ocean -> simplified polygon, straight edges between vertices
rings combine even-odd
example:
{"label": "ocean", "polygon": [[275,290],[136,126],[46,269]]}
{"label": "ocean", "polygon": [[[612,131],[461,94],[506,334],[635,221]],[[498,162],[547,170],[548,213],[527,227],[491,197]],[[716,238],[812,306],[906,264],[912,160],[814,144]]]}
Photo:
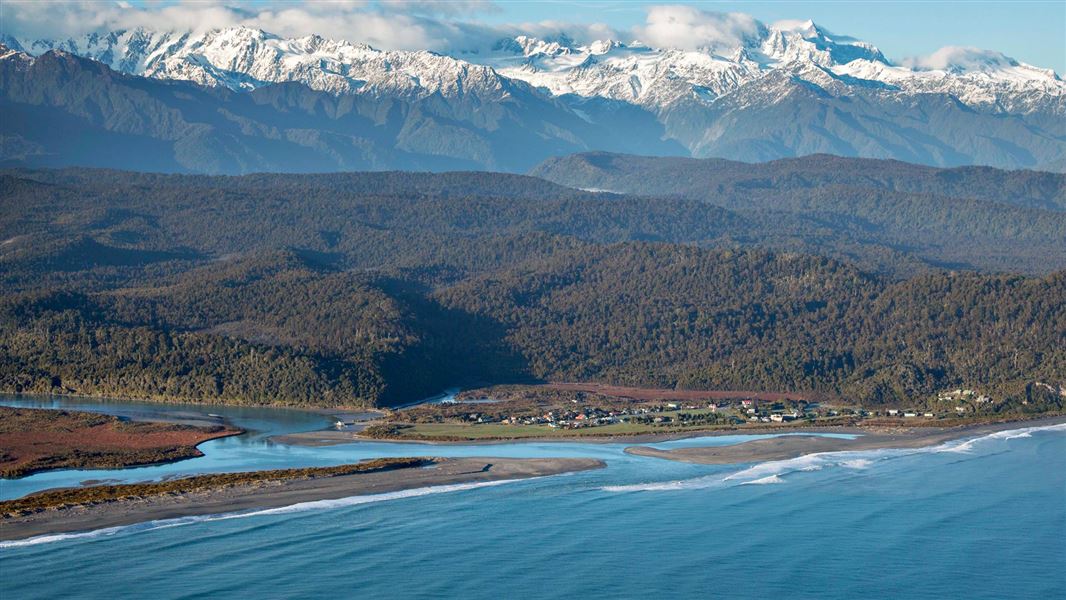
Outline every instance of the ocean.
{"label": "ocean", "polygon": [[[261,598],[770,598],[1066,598],[1066,426],[1020,429],[923,449],[829,453],[751,465],[701,466],[626,455],[621,444],[506,444],[486,446],[433,446],[433,453],[460,456],[590,456],[607,460],[607,469],[531,480],[446,486],[315,503],[252,513],[178,519],[99,531],[0,544],[0,598],[158,598],[250,597]],[[427,454],[425,445],[372,443],[316,448],[278,446],[260,435],[208,442],[203,459],[140,469],[48,473],[1,484],[3,498],[88,479],[144,480],[184,473],[303,464],[331,464],[376,456]],[[322,417],[258,412],[251,415],[265,432],[294,430]],[[754,436],[673,441],[656,446],[738,443]]]}

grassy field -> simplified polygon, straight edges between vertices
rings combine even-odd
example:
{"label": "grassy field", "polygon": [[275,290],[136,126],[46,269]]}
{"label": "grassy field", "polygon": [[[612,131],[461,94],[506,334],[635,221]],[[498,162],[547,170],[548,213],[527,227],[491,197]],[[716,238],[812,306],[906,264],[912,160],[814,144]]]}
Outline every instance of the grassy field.
{"label": "grassy field", "polygon": [[[453,423],[418,423],[396,431],[396,437],[418,439],[438,439],[442,440],[465,439],[473,440],[484,439],[512,439],[554,437],[591,437],[648,434],[725,429],[736,426],[703,424],[683,425],[675,423],[664,425],[633,423],[622,423],[576,429],[554,428],[547,425],[514,425],[495,423],[475,424]],[[693,414],[698,411],[685,411]]]}

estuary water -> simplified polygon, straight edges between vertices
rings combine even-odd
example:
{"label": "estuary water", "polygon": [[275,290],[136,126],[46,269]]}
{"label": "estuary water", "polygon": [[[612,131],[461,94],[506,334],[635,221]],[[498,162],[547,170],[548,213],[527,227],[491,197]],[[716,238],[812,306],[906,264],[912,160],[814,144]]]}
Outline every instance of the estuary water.
{"label": "estuary water", "polygon": [[[1024,428],[922,449],[827,453],[792,460],[743,465],[701,466],[626,455],[621,444],[542,443],[479,446],[360,443],[318,449],[271,444],[266,434],[321,428],[324,416],[300,412],[106,403],[114,415],[130,410],[215,412],[259,433],[203,444],[206,457],[169,465],[114,471],[63,471],[0,484],[3,498],[87,480],[141,481],[199,472],[332,464],[389,455],[512,456],[587,456],[605,459],[607,469],[524,481],[437,487],[240,514],[188,518],[0,545],[0,598],[200,598],[209,597],[304,598],[767,598],[1066,598],[1066,426]],[[760,436],[730,436],[654,444],[659,447],[737,443]],[[85,400],[81,409],[100,409]]]}

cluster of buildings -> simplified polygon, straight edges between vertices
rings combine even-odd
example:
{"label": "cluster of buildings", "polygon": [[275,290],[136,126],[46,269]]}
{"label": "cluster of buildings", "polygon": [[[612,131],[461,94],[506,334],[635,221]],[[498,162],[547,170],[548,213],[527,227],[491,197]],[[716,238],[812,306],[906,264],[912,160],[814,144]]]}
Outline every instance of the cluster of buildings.
{"label": "cluster of buildings", "polygon": [[[824,411],[815,403],[774,402],[747,399],[733,402],[674,402],[611,408],[592,406],[576,406],[570,409],[558,408],[534,415],[528,409],[518,409],[514,415],[498,411],[472,412],[459,415],[458,420],[472,424],[495,423],[511,425],[546,425],[553,428],[574,429],[626,423],[695,425],[704,423],[711,424],[727,419],[738,424],[745,421],[753,423],[786,423],[810,416],[838,416],[835,410]],[[862,411],[863,416],[870,414]]]}
{"label": "cluster of buildings", "polygon": [[913,418],[920,417],[931,418],[935,417],[935,414],[931,412],[927,412],[921,413],[915,410],[907,410],[901,411],[897,409],[889,409],[887,412],[888,416],[901,416],[905,418]]}
{"label": "cluster of buildings", "polygon": [[742,411],[750,422],[776,423],[791,422],[801,417],[800,413],[794,409],[790,411],[775,407],[782,405],[772,405],[769,410],[760,407],[758,401],[754,400],[741,400],[741,407]]}
{"label": "cluster of buildings", "polygon": [[569,410],[557,409],[549,410],[539,415],[522,414],[508,415],[481,413],[468,413],[459,417],[462,421],[472,423],[499,423],[513,425],[547,425],[554,428],[574,429],[632,422],[654,424],[672,423],[679,420],[689,423],[693,422],[693,417],[702,416],[675,412],[685,410],[698,410],[713,414],[719,410],[719,405],[712,403],[704,405],[675,403],[660,404],[611,409],[596,407],[586,407]]}
{"label": "cluster of buildings", "polygon": [[673,409],[674,405],[664,406],[647,406],[609,410],[597,407],[590,407],[574,410],[550,410],[538,416],[513,416],[501,418],[501,422],[509,424],[522,425],[528,425],[545,424],[551,427],[573,429],[600,426],[634,421],[662,423],[672,421],[672,417],[656,415]]}
{"label": "cluster of buildings", "polygon": [[940,393],[937,398],[939,402],[954,402],[959,404],[953,408],[955,412],[960,415],[974,411],[984,405],[990,405],[994,402],[991,397],[977,392],[973,390],[961,388]]}
{"label": "cluster of buildings", "polygon": [[965,400],[973,402],[976,404],[988,404],[992,403],[992,398],[986,395],[979,394],[973,390],[967,389],[956,389],[956,390],[944,392],[938,395],[938,401],[961,401]]}

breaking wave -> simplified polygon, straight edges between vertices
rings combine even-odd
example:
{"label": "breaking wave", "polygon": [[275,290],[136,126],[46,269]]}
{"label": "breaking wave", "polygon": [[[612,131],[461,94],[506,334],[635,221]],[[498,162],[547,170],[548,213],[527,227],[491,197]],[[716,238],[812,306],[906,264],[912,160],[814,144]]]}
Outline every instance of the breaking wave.
{"label": "breaking wave", "polygon": [[1044,431],[1059,431],[1066,432],[1066,423],[1053,425],[1029,427],[999,431],[979,437],[959,440],[953,440],[931,448],[935,452],[955,452],[966,453],[972,451],[976,445],[988,440],[1010,440],[1031,437],[1033,432]]}
{"label": "breaking wave", "polygon": [[56,542],[74,539],[83,539],[109,536],[124,530],[134,529],[137,526],[118,526],[85,532],[43,535],[21,540],[0,541],[0,549],[14,548]]}
{"label": "breaking wave", "polygon": [[228,520],[259,516],[286,514],[310,511],[333,509],[365,504],[395,500],[502,485],[519,481],[527,481],[534,478],[526,478],[434,486],[369,495],[353,496],[337,499],[304,502],[282,507],[263,509],[247,512],[237,512],[172,518],[82,532],[43,535],[20,540],[0,541],[0,549],[16,548],[79,539],[89,539],[109,536],[124,532],[148,531],[205,522]]}
{"label": "breaking wave", "polygon": [[647,483],[626,485],[604,486],[600,488],[605,491],[612,492],[653,491],[666,491],[688,489],[704,489],[720,487],[725,487],[727,485],[721,477],[716,475],[668,482]]}
{"label": "breaking wave", "polygon": [[977,446],[990,440],[1008,440],[1031,437],[1033,432],[1042,431],[1066,432],[1066,423],[1052,425],[1028,427],[996,432],[973,438],[954,440],[931,446],[905,449],[880,449],[813,453],[790,459],[757,463],[745,469],[728,474],[717,474],[679,481],[632,484],[600,487],[605,492],[667,491],[722,488],[738,485],[785,483],[784,477],[790,473],[818,471],[835,467],[858,470],[866,470],[879,461],[916,454],[952,452],[969,453]]}
{"label": "breaking wave", "polygon": [[784,480],[778,475],[772,475],[762,478],[744,482],[740,485],[760,485],[775,484],[784,483]]}

